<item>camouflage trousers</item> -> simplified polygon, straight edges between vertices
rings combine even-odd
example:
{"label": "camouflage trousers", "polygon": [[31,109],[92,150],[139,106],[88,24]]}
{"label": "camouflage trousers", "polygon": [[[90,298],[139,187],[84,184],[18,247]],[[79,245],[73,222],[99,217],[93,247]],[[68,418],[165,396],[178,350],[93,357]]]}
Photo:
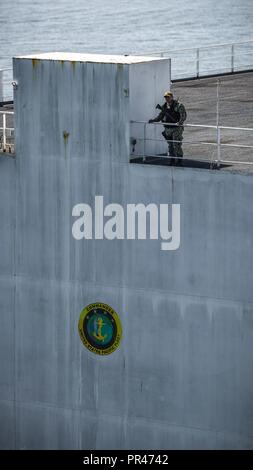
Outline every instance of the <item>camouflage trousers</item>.
{"label": "camouflage trousers", "polygon": [[[177,126],[170,128],[165,128],[164,132],[162,134],[166,140],[170,140],[170,142],[168,142],[168,145],[169,155],[173,157],[183,157],[182,143],[183,137],[183,132],[184,128],[182,127],[175,127]],[[175,141],[181,141],[179,142],[173,142]]]}

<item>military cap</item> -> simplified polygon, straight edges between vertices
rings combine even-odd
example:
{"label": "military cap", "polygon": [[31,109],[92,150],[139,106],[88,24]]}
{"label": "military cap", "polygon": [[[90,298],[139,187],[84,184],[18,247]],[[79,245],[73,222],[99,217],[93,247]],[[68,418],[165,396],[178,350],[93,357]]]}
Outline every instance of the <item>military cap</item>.
{"label": "military cap", "polygon": [[168,91],[167,90],[164,94],[164,97],[169,97],[169,96],[173,97],[173,96],[172,92]]}

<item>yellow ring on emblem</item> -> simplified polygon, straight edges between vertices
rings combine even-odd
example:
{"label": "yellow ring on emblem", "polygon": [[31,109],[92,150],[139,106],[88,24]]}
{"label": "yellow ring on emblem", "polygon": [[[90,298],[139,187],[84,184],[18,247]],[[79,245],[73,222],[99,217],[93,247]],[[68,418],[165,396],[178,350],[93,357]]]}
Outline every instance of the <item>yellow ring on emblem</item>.
{"label": "yellow ring on emblem", "polygon": [[115,310],[108,305],[103,303],[98,302],[87,305],[82,311],[79,318],[78,329],[81,340],[85,347],[92,352],[99,355],[107,355],[113,353],[119,346],[122,335],[122,326],[118,315]]}

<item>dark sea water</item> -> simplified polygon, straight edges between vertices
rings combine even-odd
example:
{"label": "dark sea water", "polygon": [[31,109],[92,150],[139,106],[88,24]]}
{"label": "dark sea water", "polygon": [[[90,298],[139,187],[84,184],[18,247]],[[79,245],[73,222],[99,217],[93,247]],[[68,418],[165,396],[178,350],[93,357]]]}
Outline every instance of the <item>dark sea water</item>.
{"label": "dark sea water", "polygon": [[0,69],[11,67],[11,58],[16,55],[28,54],[34,52],[57,51],[116,53],[139,53],[195,47],[214,43],[235,42],[253,38],[253,0],[131,0],[25,0],[0,0]]}

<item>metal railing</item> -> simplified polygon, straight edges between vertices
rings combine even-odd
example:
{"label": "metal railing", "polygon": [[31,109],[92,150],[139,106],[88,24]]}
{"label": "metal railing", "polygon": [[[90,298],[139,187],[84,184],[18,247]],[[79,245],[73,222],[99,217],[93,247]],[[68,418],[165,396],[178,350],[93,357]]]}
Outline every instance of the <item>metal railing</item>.
{"label": "metal railing", "polygon": [[[170,160],[175,158],[175,156],[170,156],[161,154],[147,153],[147,142],[161,142],[166,143],[171,142],[183,144],[196,145],[200,145],[216,147],[216,158],[208,159],[200,157],[202,158],[198,161],[210,163],[210,166],[219,168],[221,164],[228,164],[253,165],[253,157],[251,161],[233,160],[223,159],[221,156],[221,148],[226,147],[241,149],[253,149],[253,145],[222,143],[222,131],[224,130],[253,132],[253,128],[246,128],[215,125],[185,124],[181,126],[177,124],[169,123],[170,126],[187,128],[212,129],[216,131],[216,138],[214,142],[210,142],[202,140],[200,141],[193,141],[171,140],[147,137],[147,126],[163,126],[167,124],[162,122],[151,123],[144,121],[137,121],[131,120],[131,124],[143,124],[143,138],[132,138],[133,141],[138,142],[143,142],[143,151],[142,155],[131,155],[132,158],[141,157],[144,163],[148,157],[152,157],[155,159],[161,159],[161,158]],[[199,160],[196,156],[192,157],[187,157],[193,160]],[[176,157],[180,159],[182,157]]]}
{"label": "metal railing", "polygon": [[9,103],[13,101],[13,97],[12,78],[12,68],[6,68],[0,70],[0,103],[3,102],[9,102]]}
{"label": "metal railing", "polygon": [[[146,52],[140,54],[145,56],[154,56],[171,58],[171,76],[172,80],[179,79],[204,77],[210,75],[219,75],[223,73],[232,73],[238,71],[253,70],[253,39],[230,43],[213,44],[199,47],[167,50]],[[2,82],[4,86],[4,94],[0,87],[0,103],[2,94],[4,98],[2,101],[13,101],[13,92],[11,84],[12,80],[12,68],[6,68],[0,71],[0,84],[2,75]],[[140,55],[135,50],[132,55]]]}
{"label": "metal railing", "polygon": [[7,116],[14,115],[14,111],[0,111],[0,124],[2,120],[2,125],[0,125],[0,153],[1,152],[13,154],[14,152],[14,131],[15,131],[13,127],[8,127],[7,124]]}
{"label": "metal railing", "polygon": [[253,70],[253,39],[250,40],[231,43],[216,44],[193,48],[179,49],[145,53],[143,55],[166,57],[171,58],[172,63],[171,68],[172,79],[189,78],[196,78],[211,75],[219,75],[223,73],[232,73],[238,71]]}

